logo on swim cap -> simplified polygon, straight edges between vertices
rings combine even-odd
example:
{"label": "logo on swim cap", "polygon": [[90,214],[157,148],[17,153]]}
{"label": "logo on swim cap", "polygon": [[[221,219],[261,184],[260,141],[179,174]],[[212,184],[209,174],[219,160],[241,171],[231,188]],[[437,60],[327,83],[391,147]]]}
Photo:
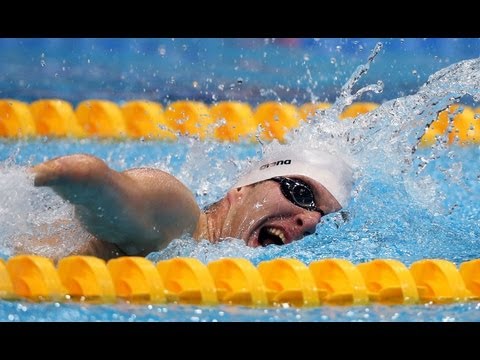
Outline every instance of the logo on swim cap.
{"label": "logo on swim cap", "polygon": [[337,156],[324,151],[309,149],[296,149],[291,151],[285,150],[276,153],[270,154],[249,172],[240,177],[235,188],[253,184],[262,181],[278,176],[288,176],[301,175],[309,177],[323,185],[335,198],[343,208],[347,204],[353,185],[353,173],[351,168],[344,160]]}
{"label": "logo on swim cap", "polygon": [[261,166],[260,165],[260,170],[262,170],[266,169],[270,167],[281,165],[287,165],[291,164],[291,160],[279,160],[279,161],[268,163]]}

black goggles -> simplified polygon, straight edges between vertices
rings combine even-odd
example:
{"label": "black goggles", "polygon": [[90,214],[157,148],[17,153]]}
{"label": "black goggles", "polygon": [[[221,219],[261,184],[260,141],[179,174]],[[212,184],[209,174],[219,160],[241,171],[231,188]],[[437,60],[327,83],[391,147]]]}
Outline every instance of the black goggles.
{"label": "black goggles", "polygon": [[325,215],[324,211],[317,207],[315,202],[314,193],[311,187],[306,183],[299,179],[294,179],[283,177],[275,177],[270,179],[280,184],[281,191],[285,198],[295,205],[307,210],[311,211],[315,211],[319,212],[322,216],[326,216]]}

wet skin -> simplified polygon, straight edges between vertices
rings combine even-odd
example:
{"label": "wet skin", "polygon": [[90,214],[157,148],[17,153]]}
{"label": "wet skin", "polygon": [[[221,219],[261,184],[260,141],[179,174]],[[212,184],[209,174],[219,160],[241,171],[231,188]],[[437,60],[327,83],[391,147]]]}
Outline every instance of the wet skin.
{"label": "wet skin", "polygon": [[[88,250],[76,249],[74,253],[83,253],[106,258],[104,247],[109,250],[110,257],[115,256],[110,250],[113,243],[119,249],[118,254],[143,255],[165,248],[173,239],[186,235],[215,242],[228,238],[243,239],[248,246],[255,247],[273,244],[282,245],[291,243],[313,233],[322,216],[320,212],[306,210],[287,200],[280,190],[280,184],[270,180],[230,190],[226,195],[205,212],[201,212],[191,191],[176,178],[158,169],[140,168],[119,172],[108,167],[104,161],[91,155],[75,154],[49,160],[32,168],[35,186],[47,186],[74,205],[77,220],[92,236],[92,245]],[[291,178],[301,179],[312,188],[316,205],[326,214],[339,210],[340,206],[333,196],[319,183],[307,177],[291,175]]]}

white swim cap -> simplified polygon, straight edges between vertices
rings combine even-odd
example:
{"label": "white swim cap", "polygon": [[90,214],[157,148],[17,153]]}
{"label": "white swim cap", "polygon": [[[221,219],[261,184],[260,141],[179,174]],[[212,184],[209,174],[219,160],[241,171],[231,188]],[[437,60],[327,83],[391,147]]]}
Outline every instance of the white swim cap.
{"label": "white swim cap", "polygon": [[309,149],[289,149],[291,150],[278,152],[269,155],[264,159],[257,163],[251,171],[241,177],[236,184],[235,188],[252,184],[278,176],[284,176],[301,175],[309,177],[319,182],[332,194],[342,207],[346,205],[350,197],[351,190],[353,185],[353,173],[352,168],[339,157],[324,151]]}

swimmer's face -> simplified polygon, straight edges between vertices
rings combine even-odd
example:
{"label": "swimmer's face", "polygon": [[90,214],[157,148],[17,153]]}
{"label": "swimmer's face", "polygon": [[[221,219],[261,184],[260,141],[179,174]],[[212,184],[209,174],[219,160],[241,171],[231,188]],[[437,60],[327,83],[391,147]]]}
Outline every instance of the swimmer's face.
{"label": "swimmer's face", "polygon": [[315,232],[316,225],[321,221],[322,213],[326,214],[340,210],[341,206],[331,194],[319,183],[307,177],[301,176],[290,176],[289,178],[302,180],[312,190],[316,206],[322,211],[311,211],[296,205],[286,198],[282,192],[279,183],[272,180],[267,180],[251,185],[231,190],[227,195],[231,206],[225,220],[221,236],[223,238],[229,237],[243,239],[247,245],[252,247],[265,246],[272,244],[282,245],[291,243]]}

